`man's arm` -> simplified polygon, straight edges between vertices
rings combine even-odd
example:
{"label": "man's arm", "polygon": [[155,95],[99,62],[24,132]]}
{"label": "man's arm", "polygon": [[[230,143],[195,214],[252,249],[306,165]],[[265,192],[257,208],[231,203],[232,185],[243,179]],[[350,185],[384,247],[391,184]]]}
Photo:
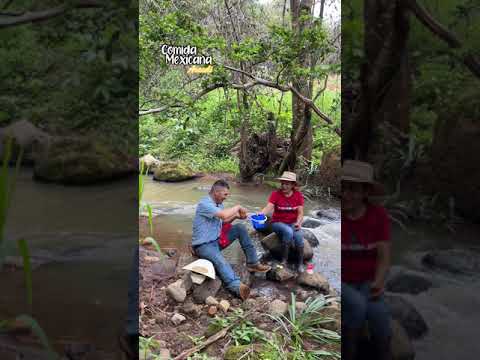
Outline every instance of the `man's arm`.
{"label": "man's arm", "polygon": [[390,261],[391,247],[390,242],[383,241],[377,244],[377,268],[374,280],[372,284],[372,297],[376,297],[380,295],[384,290],[385,280],[388,270],[390,266]]}
{"label": "man's arm", "polygon": [[229,222],[234,221],[238,214],[239,216],[239,211],[241,208],[240,204],[230,208],[228,208],[224,209],[216,213],[215,216],[219,218],[224,222]]}

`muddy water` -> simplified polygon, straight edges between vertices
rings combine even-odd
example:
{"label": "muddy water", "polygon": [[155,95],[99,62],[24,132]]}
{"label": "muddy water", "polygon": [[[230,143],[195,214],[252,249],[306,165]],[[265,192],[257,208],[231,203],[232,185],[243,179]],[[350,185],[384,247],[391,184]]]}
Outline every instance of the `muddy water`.
{"label": "muddy water", "polygon": [[[200,198],[207,194],[213,181],[206,179],[199,179],[181,183],[160,183],[155,181],[150,177],[145,177],[144,201],[152,206],[154,216],[154,236],[162,247],[186,249],[187,245],[191,242],[192,226],[196,205]],[[329,219],[324,219],[324,225],[312,230],[321,244],[314,249],[314,262],[316,270],[324,274],[336,290],[340,290],[340,219],[338,210],[334,204],[307,201],[305,205],[305,212],[307,216],[315,209],[325,209],[330,213],[335,214]],[[226,207],[241,204],[250,212],[259,211],[264,207],[273,188],[265,186],[242,185],[232,184],[231,195],[225,202]],[[240,248],[234,247],[225,251],[229,261],[233,263],[241,261],[238,255]],[[143,217],[140,228],[141,236],[147,236],[149,233],[147,220]],[[257,242],[256,247],[260,253],[263,251],[261,247]]]}
{"label": "muddy water", "polygon": [[412,269],[419,272],[431,280],[434,285],[428,290],[417,295],[402,294],[422,315],[430,330],[424,338],[414,342],[418,360],[426,360],[433,359],[442,360],[453,359],[466,360],[478,358],[475,354],[480,353],[480,343],[477,339],[477,332],[480,321],[480,276],[461,276],[437,270],[433,271],[424,267],[421,263],[422,256],[431,249],[466,249],[472,247],[478,247],[478,241],[480,237],[480,226],[464,224],[458,227],[455,233],[448,232],[445,228],[439,227],[435,228],[423,226],[413,226],[409,227],[410,234],[396,228],[393,234],[393,254],[394,264],[402,268]]}
{"label": "muddy water", "polygon": [[[122,325],[126,310],[128,278],[131,269],[132,253],[138,236],[138,215],[136,195],[138,191],[136,178],[102,185],[85,187],[67,187],[59,185],[32,182],[32,170],[23,168],[17,181],[16,190],[6,228],[7,251],[12,255],[16,255],[15,240],[22,238],[28,242],[33,261],[44,264],[33,271],[33,314],[53,342],[69,339],[105,347],[117,348],[116,337]],[[17,315],[28,311],[22,271],[8,272],[2,271],[0,275],[2,287],[0,294],[0,317]]]}

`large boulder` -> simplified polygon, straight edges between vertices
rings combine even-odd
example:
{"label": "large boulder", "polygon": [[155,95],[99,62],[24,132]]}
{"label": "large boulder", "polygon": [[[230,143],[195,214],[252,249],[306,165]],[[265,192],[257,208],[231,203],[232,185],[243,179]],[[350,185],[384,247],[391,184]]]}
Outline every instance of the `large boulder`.
{"label": "large boulder", "polygon": [[[405,330],[399,322],[395,320],[391,321],[392,336],[390,344],[391,346],[391,360],[413,360],[415,357],[415,352],[412,344]],[[365,336],[361,339],[359,351],[356,358],[359,360],[368,359],[377,359],[375,345],[368,336],[368,332],[366,332]]]}
{"label": "large boulder", "polygon": [[397,319],[406,331],[410,339],[417,339],[423,337],[428,331],[428,327],[424,319],[415,308],[415,307],[402,297],[393,295],[386,295],[385,300],[388,306],[393,319]]}
{"label": "large boulder", "polygon": [[302,229],[304,241],[305,239],[311,246],[315,247],[319,245],[319,243],[318,239],[312,231],[307,228],[308,229]]}
{"label": "large boulder", "polygon": [[139,163],[144,165],[143,166],[143,170],[145,173],[148,169],[148,174],[154,173],[154,171],[161,163],[161,161],[157,159],[153,156],[150,154],[148,154],[143,156],[139,159]]}
{"label": "large boulder", "polygon": [[401,293],[418,294],[427,290],[433,285],[431,281],[424,276],[412,272],[400,271],[390,276],[386,284],[386,290],[392,292],[397,293]]}
{"label": "large boulder", "polygon": [[120,178],[124,177],[133,173],[136,169],[136,165],[129,159],[127,155],[114,150],[103,142],[85,137],[63,137],[54,139],[45,145],[35,162],[34,175],[35,179],[48,182],[53,182],[71,185],[87,185]]}
{"label": "large boulder", "polygon": [[339,195],[341,190],[340,174],[341,166],[340,151],[340,147],[336,147],[324,153],[321,164],[319,169],[313,176],[310,183],[322,188],[325,192],[336,195]]}
{"label": "large boulder", "polygon": [[222,282],[218,277],[214,279],[208,279],[203,282],[200,286],[195,287],[193,294],[194,303],[201,304],[205,303],[206,299],[211,296],[211,297],[215,297],[222,285]]}
{"label": "large boulder", "polygon": [[195,177],[196,175],[191,168],[187,165],[182,163],[176,162],[163,162],[158,165],[155,169],[153,178],[158,181],[175,182],[183,181],[191,179]]}
{"label": "large boulder", "polygon": [[413,360],[415,357],[415,351],[406,331],[402,326],[399,321],[395,320],[391,320],[392,335],[391,344],[392,360]]}
{"label": "large boulder", "polygon": [[479,251],[473,249],[469,250],[463,249],[451,249],[447,250],[438,250],[432,251],[423,256],[422,263],[433,270],[440,270],[462,275],[470,275],[477,274],[480,270],[480,262]]}
{"label": "large boulder", "polygon": [[50,135],[29,122],[25,120],[20,120],[0,129],[0,154],[4,153],[5,140],[9,137],[13,139],[11,151],[11,162],[15,162],[21,149],[23,149],[22,164],[27,165],[34,165],[36,158],[36,156],[41,148],[49,141]]}
{"label": "large boulder", "polygon": [[[280,239],[275,233],[271,233],[271,234],[265,237],[260,241],[265,250],[269,251],[273,256],[277,258],[281,257],[282,253],[282,244]],[[304,261],[312,260],[313,256],[313,251],[309,241],[304,241]],[[289,261],[294,261],[297,256],[294,251],[290,251],[289,256]]]}
{"label": "large boulder", "polygon": [[[478,171],[478,162],[473,159],[472,155],[480,153],[480,122],[476,119],[467,119],[459,117],[457,113],[452,114],[444,114],[438,123],[432,147],[431,181],[425,182],[433,193],[439,193],[446,197],[454,197],[456,209],[465,217],[476,221],[480,220],[480,213],[477,208],[480,201],[480,171]],[[478,102],[477,97],[472,97],[472,106]]]}
{"label": "large boulder", "polygon": [[310,287],[314,288],[326,294],[329,292],[329,288],[330,288],[329,284],[326,278],[321,275],[322,274],[316,273],[308,274],[307,272],[303,272],[298,278],[297,280],[299,284]]}

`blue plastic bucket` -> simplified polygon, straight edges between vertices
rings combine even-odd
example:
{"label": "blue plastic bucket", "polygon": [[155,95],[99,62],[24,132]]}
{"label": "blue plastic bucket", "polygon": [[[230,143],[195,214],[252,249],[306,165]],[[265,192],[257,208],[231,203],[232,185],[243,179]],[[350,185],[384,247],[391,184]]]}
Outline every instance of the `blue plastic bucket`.
{"label": "blue plastic bucket", "polygon": [[261,214],[257,215],[255,214],[250,216],[250,219],[253,227],[257,230],[265,228],[266,224],[267,218],[264,214]]}

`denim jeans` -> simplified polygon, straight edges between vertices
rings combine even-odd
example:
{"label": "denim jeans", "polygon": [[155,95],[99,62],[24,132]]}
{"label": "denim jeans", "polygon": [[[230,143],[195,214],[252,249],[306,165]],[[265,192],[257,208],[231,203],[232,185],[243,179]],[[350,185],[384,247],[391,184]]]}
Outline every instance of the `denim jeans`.
{"label": "denim jeans", "polygon": [[[194,247],[194,250],[198,257],[209,260],[213,263],[217,274],[221,279],[228,290],[236,294],[239,294],[240,279],[235,273],[232,267],[226,260],[221,252],[218,240],[217,240],[202,244]],[[232,226],[232,227],[228,233],[228,237],[230,244],[238,238],[247,260],[247,265],[253,265],[258,263],[258,259],[256,250],[248,234],[246,227],[242,224],[237,224]]]}
{"label": "denim jeans", "polygon": [[303,247],[304,245],[303,234],[301,229],[295,229],[294,224],[288,224],[280,222],[273,222],[272,225],[272,229],[277,235],[281,240],[284,245],[289,245],[289,246],[293,245],[296,247]]}
{"label": "denim jeans", "polygon": [[341,296],[342,326],[348,329],[358,329],[363,327],[366,320],[368,323],[368,328],[373,340],[378,340],[390,338],[391,334],[390,317],[390,313],[382,295],[374,299],[369,299],[370,295],[370,283],[366,282],[355,284],[342,282],[341,286]]}

